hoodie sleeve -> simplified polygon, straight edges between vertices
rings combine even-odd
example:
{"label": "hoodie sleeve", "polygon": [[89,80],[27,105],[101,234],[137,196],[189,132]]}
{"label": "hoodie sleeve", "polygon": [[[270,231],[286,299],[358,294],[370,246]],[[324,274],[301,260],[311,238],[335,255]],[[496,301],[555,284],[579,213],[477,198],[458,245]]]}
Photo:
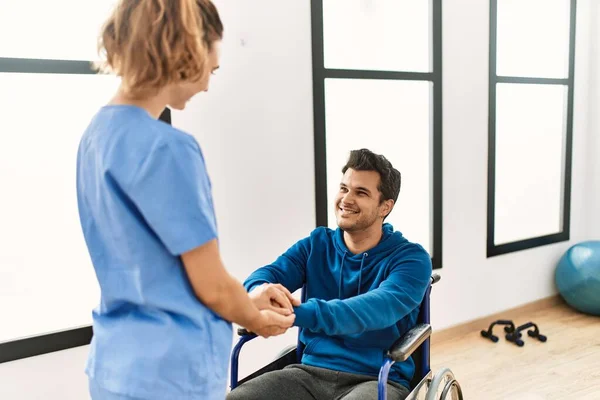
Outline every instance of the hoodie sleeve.
{"label": "hoodie sleeve", "polygon": [[337,299],[326,301],[313,298],[295,308],[296,317],[294,325],[315,332],[319,332],[329,336],[359,334],[369,331],[384,329],[393,325],[409,313],[420,304],[430,281],[432,267],[429,255],[424,251],[418,251],[398,260],[387,278],[382,282],[378,288],[361,295],[342,300]]}
{"label": "hoodie sleeve", "polygon": [[244,286],[249,293],[252,289],[265,283],[278,283],[284,286],[292,293],[301,288],[305,279],[305,274],[306,266],[310,250],[310,237],[299,241],[280,256],[271,264],[260,268],[251,274],[244,282]]}

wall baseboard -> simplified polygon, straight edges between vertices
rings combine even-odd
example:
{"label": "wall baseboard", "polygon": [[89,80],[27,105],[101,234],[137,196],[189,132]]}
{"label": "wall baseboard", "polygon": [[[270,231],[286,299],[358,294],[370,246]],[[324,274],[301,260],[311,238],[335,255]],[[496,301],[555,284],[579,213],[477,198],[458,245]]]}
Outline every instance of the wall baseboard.
{"label": "wall baseboard", "polygon": [[506,319],[515,320],[516,324],[527,322],[525,316],[530,313],[535,312],[565,303],[558,293],[552,296],[534,301],[520,306],[469,321],[447,328],[436,331],[434,330],[431,337],[431,345],[460,338],[474,331],[480,331],[488,328],[491,323],[500,319]]}

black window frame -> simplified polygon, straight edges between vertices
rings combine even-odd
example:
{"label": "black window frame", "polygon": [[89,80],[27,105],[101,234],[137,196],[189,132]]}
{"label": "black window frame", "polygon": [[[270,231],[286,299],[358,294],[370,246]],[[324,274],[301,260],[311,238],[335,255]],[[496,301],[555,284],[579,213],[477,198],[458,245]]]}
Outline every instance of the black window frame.
{"label": "black window frame", "polygon": [[[574,97],[575,48],[576,38],[576,0],[570,0],[569,53],[569,58],[568,62],[569,70],[567,78],[545,78],[497,75],[497,20],[498,0],[490,0],[489,79],[489,107],[488,130],[488,182],[487,205],[487,258],[570,240],[571,189]],[[557,233],[534,237],[497,245],[495,243],[495,185],[496,163],[496,85],[500,83],[558,85],[565,86],[568,90],[565,140],[564,151],[564,166],[562,202],[562,230]],[[543,11],[539,17],[543,18]]]}
{"label": "black window frame", "polygon": [[431,19],[433,68],[431,72],[417,72],[347,69],[328,69],[324,65],[323,0],[311,0],[312,49],[313,65],[314,146],[315,168],[315,188],[316,226],[328,226],[328,220],[327,168],[325,105],[325,78],[389,80],[407,80],[428,81],[433,84],[432,137],[432,204],[433,250],[431,256],[434,270],[442,268],[442,231],[443,193],[442,164],[443,160],[442,147],[442,29],[442,0],[429,0],[432,13]]}
{"label": "black window frame", "polygon": [[[91,342],[93,335],[93,330],[91,325],[74,328],[6,341],[0,343],[0,364],[3,363],[54,352],[87,345]],[[93,68],[92,61],[39,59],[29,58],[12,58],[0,57],[0,74],[9,73],[40,74],[94,75],[98,73]],[[171,124],[171,112],[167,107],[159,118],[167,123]]]}

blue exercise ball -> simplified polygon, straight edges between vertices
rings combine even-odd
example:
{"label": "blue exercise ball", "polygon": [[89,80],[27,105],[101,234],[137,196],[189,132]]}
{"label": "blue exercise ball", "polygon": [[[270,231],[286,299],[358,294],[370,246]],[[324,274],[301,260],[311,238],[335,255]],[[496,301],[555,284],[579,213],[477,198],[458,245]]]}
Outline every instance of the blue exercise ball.
{"label": "blue exercise ball", "polygon": [[570,306],[584,313],[600,316],[600,241],[586,241],[574,245],[567,250],[560,260],[555,271],[555,280],[559,293]]}

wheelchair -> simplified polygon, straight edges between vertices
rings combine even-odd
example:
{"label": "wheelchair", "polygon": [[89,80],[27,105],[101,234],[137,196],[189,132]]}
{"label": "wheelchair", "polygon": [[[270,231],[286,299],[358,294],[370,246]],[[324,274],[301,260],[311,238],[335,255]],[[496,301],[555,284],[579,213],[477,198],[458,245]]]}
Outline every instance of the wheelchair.
{"label": "wheelchair", "polygon": [[[406,400],[438,400],[463,399],[461,387],[453,372],[448,368],[442,368],[434,374],[430,367],[430,338],[432,331],[430,323],[430,294],[433,285],[441,279],[439,275],[433,273],[429,286],[419,307],[419,313],[416,325],[395,342],[387,352],[379,372],[378,381],[378,400],[387,400],[387,384],[389,371],[394,363],[406,361],[411,356],[415,364],[415,373],[410,385],[411,391]],[[258,336],[243,329],[238,329],[238,334],[240,338],[231,355],[230,382],[231,390],[244,383],[265,373],[281,369],[288,365],[300,363],[305,345],[298,340],[298,344],[286,348],[280,352],[276,359],[264,367],[242,379],[238,381],[239,356],[243,345]],[[305,302],[305,290],[302,289],[302,301]]]}

